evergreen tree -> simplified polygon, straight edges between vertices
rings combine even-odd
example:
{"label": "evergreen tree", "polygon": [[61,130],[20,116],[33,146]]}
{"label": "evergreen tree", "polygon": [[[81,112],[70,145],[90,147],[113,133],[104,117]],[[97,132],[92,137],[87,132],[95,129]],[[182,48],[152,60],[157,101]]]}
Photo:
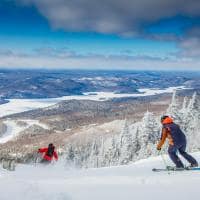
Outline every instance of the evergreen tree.
{"label": "evergreen tree", "polygon": [[133,136],[130,131],[129,128],[128,120],[125,120],[124,126],[123,130],[121,134],[120,145],[120,153],[121,151],[120,156],[121,154],[120,159],[120,163],[122,164],[126,164],[130,161],[132,161],[133,157]]}
{"label": "evergreen tree", "polygon": [[175,121],[175,122],[180,123],[181,123],[181,118],[180,114],[179,110],[180,112],[180,108],[177,98],[177,92],[175,89],[172,96],[172,98],[171,102],[166,112],[167,114],[168,115],[172,117]]}

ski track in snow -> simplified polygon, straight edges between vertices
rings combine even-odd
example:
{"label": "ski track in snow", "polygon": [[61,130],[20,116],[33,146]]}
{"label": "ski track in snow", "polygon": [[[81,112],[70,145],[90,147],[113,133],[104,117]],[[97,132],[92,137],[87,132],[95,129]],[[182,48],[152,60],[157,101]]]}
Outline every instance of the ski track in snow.
{"label": "ski track in snow", "polygon": [[[64,168],[63,162],[60,162],[54,165],[48,166],[42,166],[38,164],[36,166],[26,165],[18,165],[15,172],[10,172],[0,169],[0,188],[1,200],[9,200],[13,199],[18,200],[87,200],[144,200],[148,199],[161,200],[173,200],[177,199],[186,200],[190,199],[195,200],[199,200],[198,191],[200,179],[200,171],[193,171],[171,172],[169,174],[166,172],[152,172],[152,168],[157,167],[164,167],[162,161],[161,157],[154,157],[124,166],[110,167],[95,169],[91,169],[77,170]],[[200,152],[194,154],[194,156],[200,160]],[[167,163],[171,164],[168,158]]]}

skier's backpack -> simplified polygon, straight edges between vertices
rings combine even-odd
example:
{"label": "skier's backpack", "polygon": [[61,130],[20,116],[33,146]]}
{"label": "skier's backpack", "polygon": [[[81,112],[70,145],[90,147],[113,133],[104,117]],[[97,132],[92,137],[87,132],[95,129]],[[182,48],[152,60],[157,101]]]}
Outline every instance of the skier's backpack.
{"label": "skier's backpack", "polygon": [[54,152],[55,146],[54,148],[53,144],[49,144],[48,149],[46,153],[47,156],[52,157]]}

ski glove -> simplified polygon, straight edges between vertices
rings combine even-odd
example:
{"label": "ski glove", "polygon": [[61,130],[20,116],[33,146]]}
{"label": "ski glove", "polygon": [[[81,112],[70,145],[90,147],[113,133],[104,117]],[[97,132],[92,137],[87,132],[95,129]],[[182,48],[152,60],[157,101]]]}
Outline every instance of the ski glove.
{"label": "ski glove", "polygon": [[159,147],[157,147],[157,150],[160,151],[162,149]]}

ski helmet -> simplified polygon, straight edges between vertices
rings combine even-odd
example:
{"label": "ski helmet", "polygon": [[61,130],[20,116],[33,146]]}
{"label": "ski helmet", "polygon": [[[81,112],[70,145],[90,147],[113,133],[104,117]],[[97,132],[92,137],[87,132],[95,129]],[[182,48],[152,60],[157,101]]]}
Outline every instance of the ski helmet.
{"label": "ski helmet", "polygon": [[161,117],[161,122],[162,122],[167,118],[170,116],[164,115]]}

